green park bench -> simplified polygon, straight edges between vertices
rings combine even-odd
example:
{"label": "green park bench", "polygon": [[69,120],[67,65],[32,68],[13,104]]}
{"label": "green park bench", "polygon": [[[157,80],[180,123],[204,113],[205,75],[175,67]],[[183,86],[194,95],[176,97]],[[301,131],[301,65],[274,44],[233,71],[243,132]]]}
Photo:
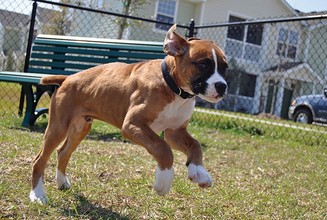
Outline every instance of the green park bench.
{"label": "green park bench", "polygon": [[41,85],[39,84],[42,77],[48,75],[70,75],[97,65],[113,62],[119,62],[132,63],[152,59],[162,59],[165,55],[163,52],[163,44],[160,42],[136,41],[132,40],[120,40],[65,36],[49,35],[38,35],[33,43],[30,60],[27,72],[16,72],[0,71],[0,81],[18,83],[22,85],[22,93],[20,107],[19,111],[22,112],[23,108],[24,98],[26,99],[25,111],[22,125],[25,127],[34,125],[37,118],[41,115],[48,112],[48,107],[37,108],[39,100],[44,93],[48,93],[50,97],[57,87],[56,85]]}

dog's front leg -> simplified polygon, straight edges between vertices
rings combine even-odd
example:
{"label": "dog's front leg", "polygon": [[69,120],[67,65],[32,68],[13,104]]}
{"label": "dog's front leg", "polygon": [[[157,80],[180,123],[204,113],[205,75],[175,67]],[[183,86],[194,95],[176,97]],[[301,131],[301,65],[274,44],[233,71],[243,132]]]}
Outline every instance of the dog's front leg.
{"label": "dog's front leg", "polygon": [[187,155],[187,160],[186,164],[188,168],[188,177],[192,182],[197,183],[201,187],[210,187],[212,184],[212,178],[203,166],[202,163],[202,152],[200,143],[191,136],[188,132],[185,125],[180,128],[175,130],[169,129],[165,130],[165,139],[170,146],[177,150],[181,151]]}
{"label": "dog's front leg", "polygon": [[125,120],[122,129],[122,133],[123,137],[127,138],[133,142],[146,148],[147,151],[154,157],[158,164],[156,170],[154,188],[158,195],[166,195],[169,191],[172,184],[174,175],[173,162],[173,156],[172,151],[168,144],[163,140],[148,126],[140,122],[140,120],[135,121],[131,120]]}

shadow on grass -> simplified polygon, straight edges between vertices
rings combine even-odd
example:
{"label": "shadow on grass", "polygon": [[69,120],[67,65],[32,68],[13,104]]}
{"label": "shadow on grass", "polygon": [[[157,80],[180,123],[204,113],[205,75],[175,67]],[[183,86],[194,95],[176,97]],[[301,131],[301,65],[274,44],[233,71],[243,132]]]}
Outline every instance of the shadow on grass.
{"label": "shadow on grass", "polygon": [[[110,142],[111,141],[121,141],[125,142],[126,140],[123,139],[121,134],[119,130],[115,129],[108,129],[102,130],[96,129],[92,129],[88,135],[87,135],[86,139],[91,140],[98,140]],[[35,132],[44,134],[47,126],[47,121],[42,121],[26,128],[23,127],[19,124],[14,124],[10,126],[10,129],[22,130],[27,131]]]}
{"label": "shadow on grass", "polygon": [[121,141],[125,142],[127,141],[123,139],[120,132],[101,133],[95,131],[92,131],[87,135],[86,139],[90,140],[94,140],[111,141]]}
{"label": "shadow on grass", "polygon": [[114,211],[110,208],[104,208],[98,205],[93,204],[88,201],[84,196],[80,194],[76,194],[74,199],[76,199],[78,204],[77,204],[73,207],[65,209],[64,209],[62,214],[68,217],[86,218],[89,219],[127,219],[125,220],[131,219],[130,217],[122,215],[119,213]]}

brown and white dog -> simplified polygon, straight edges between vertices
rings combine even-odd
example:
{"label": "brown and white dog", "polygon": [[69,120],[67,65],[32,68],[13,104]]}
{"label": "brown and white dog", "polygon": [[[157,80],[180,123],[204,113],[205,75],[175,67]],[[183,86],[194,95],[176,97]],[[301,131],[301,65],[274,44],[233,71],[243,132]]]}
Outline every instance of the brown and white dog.
{"label": "brown and white dog", "polygon": [[[164,51],[168,56],[163,60],[152,60],[133,64],[117,63],[110,63],[91,68],[69,76],[47,76],[41,79],[41,84],[57,84],[61,85],[52,96],[49,115],[49,122],[45,134],[41,149],[34,161],[32,173],[32,190],[30,194],[30,200],[46,203],[47,201],[43,185],[43,177],[47,162],[52,152],[63,142],[62,146],[58,150],[58,160],[56,178],[58,189],[66,189],[70,187],[70,183],[66,175],[66,167],[70,156],[90,130],[93,119],[102,120],[121,129],[122,136],[143,147],[154,157],[158,164],[156,168],[154,188],[159,195],[165,195],[169,192],[174,176],[172,148],[187,154],[188,179],[202,187],[208,187],[212,185],[212,179],[202,164],[202,153],[200,144],[186,130],[195,105],[195,95],[210,102],[218,102],[226,94],[227,86],[224,76],[227,64],[223,51],[211,41],[192,38],[187,40],[175,32],[176,24],[167,33],[164,43]],[[164,140],[157,135],[160,131],[164,131]]]}

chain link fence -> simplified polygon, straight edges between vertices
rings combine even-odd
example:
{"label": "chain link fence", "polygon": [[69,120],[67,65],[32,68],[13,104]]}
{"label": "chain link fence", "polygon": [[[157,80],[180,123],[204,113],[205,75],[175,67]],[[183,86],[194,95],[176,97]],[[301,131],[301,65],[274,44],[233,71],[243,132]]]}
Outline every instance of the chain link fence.
{"label": "chain link fence", "polygon": [[[216,104],[208,103],[197,99],[197,108],[193,118],[192,123],[206,124],[216,128],[236,129],[258,135],[264,135],[289,137],[293,136],[297,139],[304,135],[308,143],[327,145],[327,99],[324,95],[324,90],[327,86],[327,15],[320,15],[302,16],[291,18],[266,18],[262,20],[247,21],[232,14],[227,22],[200,26],[189,25],[189,19],[183,23],[179,23],[178,32],[188,37],[192,36],[212,40],[224,50],[227,56],[229,64],[227,79],[229,86],[229,94],[224,100]],[[169,26],[170,21],[164,18],[153,16],[153,11],[144,9],[154,7],[155,1],[148,2],[141,6],[119,7],[114,4],[108,5],[94,5],[91,0],[89,6],[76,1],[65,0],[52,2],[41,0],[33,3],[37,3],[34,28],[30,31],[31,16],[33,1],[26,1],[22,4],[3,6],[0,10],[0,71],[24,71],[26,51],[30,32],[35,38],[38,34],[46,34],[102,38],[125,39],[148,41],[163,41],[165,33]],[[17,114],[20,97],[20,86],[17,84],[0,82],[0,117]],[[139,17],[129,15],[131,10],[138,11]],[[50,97],[44,97],[44,102],[46,106]],[[292,120],[314,124],[294,123]],[[306,95],[301,98],[295,98]]]}

